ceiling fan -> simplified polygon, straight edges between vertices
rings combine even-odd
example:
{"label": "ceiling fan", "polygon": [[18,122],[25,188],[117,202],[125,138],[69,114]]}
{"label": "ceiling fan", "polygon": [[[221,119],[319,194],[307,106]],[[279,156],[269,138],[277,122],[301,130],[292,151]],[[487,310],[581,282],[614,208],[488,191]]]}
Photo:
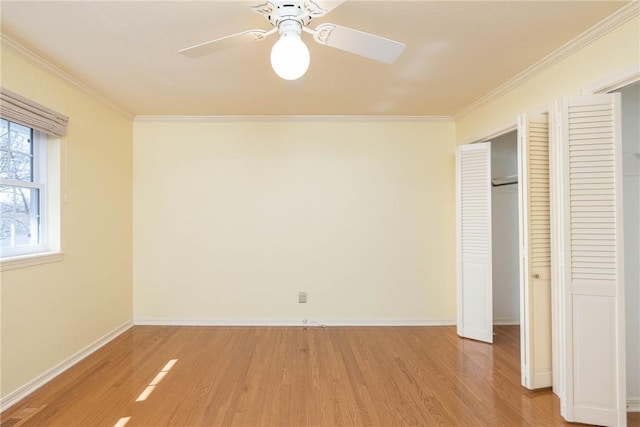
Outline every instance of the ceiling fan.
{"label": "ceiling fan", "polygon": [[191,58],[198,58],[221,50],[256,41],[260,41],[279,31],[280,38],[274,45],[271,52],[271,64],[276,74],[285,80],[295,80],[305,74],[309,66],[310,60],[309,50],[301,39],[302,31],[311,34],[317,43],[349,52],[389,64],[393,63],[404,50],[405,44],[361,31],[329,23],[320,24],[314,29],[308,27],[312,20],[323,16],[346,0],[272,0],[264,4],[249,7],[255,12],[264,16],[273,28],[267,31],[256,29],[246,31],[199,44],[180,50],[179,53]]}

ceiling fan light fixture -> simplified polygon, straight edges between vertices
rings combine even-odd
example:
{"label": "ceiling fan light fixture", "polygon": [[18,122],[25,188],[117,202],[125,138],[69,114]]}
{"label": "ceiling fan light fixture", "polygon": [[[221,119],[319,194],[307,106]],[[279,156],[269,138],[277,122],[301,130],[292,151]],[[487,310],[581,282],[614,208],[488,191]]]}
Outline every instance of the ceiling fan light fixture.
{"label": "ceiling fan light fixture", "polygon": [[286,80],[294,80],[303,76],[310,66],[310,52],[301,39],[302,31],[311,34],[316,43],[388,64],[393,64],[405,48],[406,44],[351,28],[323,22],[314,29],[308,27],[313,19],[322,17],[346,0],[266,0],[266,3],[250,7],[253,11],[263,16],[273,28],[269,30],[253,29],[212,40],[179,50],[179,53],[191,58],[196,58],[229,48],[252,42],[258,42],[277,32],[281,38],[273,45],[270,56],[272,68],[279,77]]}
{"label": "ceiling fan light fixture", "polygon": [[308,48],[301,39],[301,24],[294,20],[287,20],[279,24],[280,38],[274,45],[271,51],[271,64],[274,71],[278,76],[286,80],[295,80],[303,76],[309,68],[310,60],[310,54]]}

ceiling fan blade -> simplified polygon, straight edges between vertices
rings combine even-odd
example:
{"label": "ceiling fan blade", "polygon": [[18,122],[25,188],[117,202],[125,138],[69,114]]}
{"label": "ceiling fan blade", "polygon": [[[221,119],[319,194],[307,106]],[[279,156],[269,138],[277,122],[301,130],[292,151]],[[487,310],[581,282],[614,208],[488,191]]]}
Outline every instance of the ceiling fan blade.
{"label": "ceiling fan blade", "polygon": [[251,42],[263,40],[265,38],[276,31],[272,30],[270,31],[256,30],[250,30],[203,43],[179,50],[179,53],[194,59],[222,50]]}
{"label": "ceiling fan blade", "polygon": [[406,44],[357,30],[333,24],[320,24],[313,33],[314,38],[318,43],[322,44],[389,64],[393,63],[405,49]]}
{"label": "ceiling fan blade", "polygon": [[324,11],[320,16],[322,16],[336,8],[347,0],[309,0],[308,3],[313,6],[314,5]]}

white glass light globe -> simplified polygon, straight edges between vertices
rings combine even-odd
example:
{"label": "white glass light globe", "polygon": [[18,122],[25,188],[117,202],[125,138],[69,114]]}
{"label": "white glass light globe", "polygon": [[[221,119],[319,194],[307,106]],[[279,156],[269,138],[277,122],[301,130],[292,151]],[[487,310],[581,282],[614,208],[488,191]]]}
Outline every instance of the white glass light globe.
{"label": "white glass light globe", "polygon": [[271,64],[274,71],[279,77],[288,80],[296,80],[305,74],[308,69],[310,62],[310,55],[307,47],[297,34],[283,34],[279,40],[274,45],[271,51]]}

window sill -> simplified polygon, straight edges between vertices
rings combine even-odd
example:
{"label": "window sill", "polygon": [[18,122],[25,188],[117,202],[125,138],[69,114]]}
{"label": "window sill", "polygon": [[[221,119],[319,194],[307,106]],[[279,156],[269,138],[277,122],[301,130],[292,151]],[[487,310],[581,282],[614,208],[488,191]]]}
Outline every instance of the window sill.
{"label": "window sill", "polygon": [[58,262],[62,261],[64,258],[64,252],[46,252],[43,253],[24,255],[4,258],[0,260],[0,271],[4,271],[9,270],[29,267],[44,264]]}

